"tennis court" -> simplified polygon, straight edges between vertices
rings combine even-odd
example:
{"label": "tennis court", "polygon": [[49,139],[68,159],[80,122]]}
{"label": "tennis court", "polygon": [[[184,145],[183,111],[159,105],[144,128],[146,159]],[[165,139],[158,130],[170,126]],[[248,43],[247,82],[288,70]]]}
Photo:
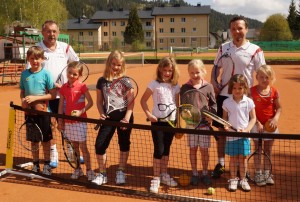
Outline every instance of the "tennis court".
{"label": "tennis court", "polygon": [[[25,197],[31,200],[40,200],[45,199],[44,189],[47,189],[47,195],[51,193],[48,199],[52,201],[55,200],[79,201],[86,200],[95,200],[104,197],[108,201],[115,200],[115,198],[105,195],[100,195],[96,190],[78,186],[72,186],[73,192],[68,191],[71,186],[59,187],[60,184],[35,181],[26,183],[23,179],[18,178],[14,179],[7,179],[1,177],[0,189],[4,190],[3,195],[3,201],[19,201]],[[273,66],[277,76],[277,80],[274,86],[279,90],[283,107],[283,112],[279,124],[280,131],[284,134],[299,134],[299,125],[296,118],[300,115],[299,104],[300,70],[300,66],[281,65],[283,66]],[[1,169],[4,169],[5,149],[6,142],[9,102],[13,100],[15,104],[19,104],[19,91],[17,86],[0,86],[0,93],[1,99],[0,103],[2,116],[0,129],[3,141],[1,141],[0,148]],[[145,116],[141,109],[139,102],[141,96],[147,85],[154,77],[156,65],[150,65],[146,64],[145,66],[140,66],[129,68],[127,74],[132,77],[137,81],[140,90],[134,110],[135,118],[135,123],[142,124],[148,124],[145,120]],[[272,186],[261,188],[251,184],[253,190],[249,193],[231,193],[226,191],[227,183],[225,177],[216,189],[217,194],[212,197],[204,195],[204,197],[211,198],[216,198],[224,200],[243,200],[247,201],[249,195],[253,195],[256,191],[268,193],[275,187],[270,187]],[[101,74],[92,74],[86,82],[90,88],[93,99],[96,100],[95,83]],[[284,195],[278,198],[283,198],[285,193],[293,193],[295,194],[287,197],[292,201],[293,199],[300,200],[297,191],[297,186],[290,186],[293,190],[280,191],[280,186],[277,184],[276,189]],[[294,145],[287,145],[284,149],[287,153],[289,148],[293,148],[291,160],[296,160],[300,155],[300,150]],[[180,65],[180,85],[189,79],[185,65]],[[215,157],[216,153],[214,139],[213,141],[211,152],[210,170],[216,163]],[[92,109],[88,111],[89,118],[99,118],[95,104]],[[177,159],[183,159],[184,163],[190,164],[187,159],[188,151],[182,151],[180,155],[184,154],[187,156],[178,156]],[[150,159],[129,159],[129,164],[135,164],[137,160],[150,162]],[[180,167],[183,163],[181,160],[173,161],[172,167]],[[136,153],[140,152],[141,146],[132,145],[132,152]],[[206,189],[201,187],[186,188],[182,191],[188,192],[192,189]],[[99,71],[101,65],[89,65],[92,70],[95,68]],[[279,151],[282,144],[276,144],[274,150]],[[132,198],[123,198],[120,200],[128,201],[132,201],[136,199]],[[210,76],[211,65],[206,65],[208,72]],[[222,198],[218,198],[218,193],[222,193]],[[276,169],[280,170],[279,166],[286,166],[278,164]],[[144,187],[148,187],[149,182],[147,181]],[[182,139],[183,143],[179,145],[184,145],[186,140]],[[151,172],[151,163],[149,166],[149,172]],[[55,198],[54,194],[61,195]],[[182,147],[174,148],[176,151]],[[287,178],[289,178],[293,175],[288,175]],[[300,184],[297,181],[295,185]],[[150,143],[148,147],[152,147]],[[177,189],[180,191],[180,187]],[[266,198],[269,196],[266,194]]]}

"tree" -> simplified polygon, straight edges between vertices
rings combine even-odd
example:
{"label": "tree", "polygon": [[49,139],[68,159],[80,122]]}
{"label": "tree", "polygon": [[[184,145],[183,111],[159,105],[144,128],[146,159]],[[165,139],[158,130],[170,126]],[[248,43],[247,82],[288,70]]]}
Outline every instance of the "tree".
{"label": "tree", "polygon": [[135,7],[133,7],[130,11],[129,16],[128,23],[125,29],[124,36],[124,40],[126,44],[131,44],[136,41],[139,41],[141,44],[144,40],[144,34],[141,21],[140,20],[138,14],[137,8]]}
{"label": "tree", "polygon": [[260,35],[260,40],[265,41],[267,41],[292,40],[292,34],[287,21],[284,15],[280,14],[274,14],[270,16],[269,16],[266,21],[263,25]]}
{"label": "tree", "polygon": [[63,0],[51,0],[53,1],[45,0],[29,0],[15,1],[9,0],[11,1],[4,1],[0,4],[0,8],[2,12],[0,12],[0,34],[8,33],[8,28],[11,27],[13,22],[19,22],[23,26],[30,26],[36,28],[41,28],[41,26],[45,20],[51,19],[55,20],[59,25],[67,20],[68,13],[65,8]]}
{"label": "tree", "polygon": [[289,8],[289,13],[287,17],[287,19],[290,29],[291,30],[293,34],[293,39],[298,38],[297,36],[297,32],[299,28],[298,22],[297,21],[299,17],[298,16],[296,6],[294,0],[292,0],[290,5]]}

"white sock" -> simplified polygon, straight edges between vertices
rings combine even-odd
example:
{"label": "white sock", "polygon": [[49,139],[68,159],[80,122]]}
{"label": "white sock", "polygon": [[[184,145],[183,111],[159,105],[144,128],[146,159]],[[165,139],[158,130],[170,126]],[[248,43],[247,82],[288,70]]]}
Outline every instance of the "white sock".
{"label": "white sock", "polygon": [[207,170],[203,170],[202,173],[203,176],[205,176],[209,173],[208,172]]}
{"label": "white sock", "polygon": [[197,170],[196,171],[192,171],[192,174],[195,176],[199,176],[199,174]]}
{"label": "white sock", "polygon": [[225,164],[225,159],[223,158],[219,158],[219,162],[223,167]]}
{"label": "white sock", "polygon": [[52,146],[51,144],[51,150],[57,151],[55,150],[57,150],[56,145],[57,144],[53,144]]}

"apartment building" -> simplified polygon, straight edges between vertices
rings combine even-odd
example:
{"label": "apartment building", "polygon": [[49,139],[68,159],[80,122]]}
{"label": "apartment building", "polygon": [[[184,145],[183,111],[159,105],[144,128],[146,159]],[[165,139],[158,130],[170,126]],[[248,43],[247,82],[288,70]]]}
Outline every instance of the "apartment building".
{"label": "apartment building", "polygon": [[[139,10],[138,15],[141,21],[144,32],[144,47],[148,49],[169,50],[170,47],[190,47],[194,48],[199,47],[208,47],[209,43],[209,22],[210,6],[203,6],[199,5],[192,7],[183,7],[176,5],[172,7],[163,6],[154,8],[150,10]],[[85,52],[88,48],[91,51],[102,50],[104,51],[112,48],[114,44],[121,43],[121,47],[125,47],[124,39],[123,36],[128,22],[129,10],[125,10],[121,9],[116,11],[112,9],[108,11],[98,11],[89,19],[72,19],[68,21],[66,29],[67,32],[70,36],[70,41],[77,41],[85,47]]]}

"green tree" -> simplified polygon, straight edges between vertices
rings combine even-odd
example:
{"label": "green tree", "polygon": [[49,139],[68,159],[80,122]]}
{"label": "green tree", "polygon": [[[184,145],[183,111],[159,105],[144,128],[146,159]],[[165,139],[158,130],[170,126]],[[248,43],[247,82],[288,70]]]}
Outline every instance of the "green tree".
{"label": "green tree", "polygon": [[291,30],[293,34],[293,39],[298,38],[297,36],[297,32],[299,28],[298,21],[297,23],[298,18],[296,6],[294,0],[291,0],[291,3],[289,7],[289,13],[287,17],[287,19],[290,29]]}
{"label": "green tree", "polygon": [[131,44],[136,41],[139,41],[141,44],[144,40],[144,34],[142,26],[142,24],[138,15],[138,12],[136,7],[133,7],[130,11],[129,16],[128,23],[125,29],[124,36],[124,40],[126,44]]}
{"label": "green tree", "polygon": [[56,21],[60,24],[66,21],[68,17],[68,12],[67,12],[64,4],[64,0],[51,0],[53,1],[45,0],[24,0],[20,1],[14,0],[4,1],[0,4],[0,8],[2,12],[0,12],[0,34],[7,33],[14,28],[12,26],[13,22],[18,22],[23,26],[30,26],[36,28],[41,28],[41,26],[45,20],[52,19]]}
{"label": "green tree", "polygon": [[282,41],[288,40],[292,40],[292,34],[287,21],[284,15],[280,14],[274,14],[270,16],[269,16],[263,26],[261,30],[260,36],[260,40],[265,41],[277,41],[284,40]]}

